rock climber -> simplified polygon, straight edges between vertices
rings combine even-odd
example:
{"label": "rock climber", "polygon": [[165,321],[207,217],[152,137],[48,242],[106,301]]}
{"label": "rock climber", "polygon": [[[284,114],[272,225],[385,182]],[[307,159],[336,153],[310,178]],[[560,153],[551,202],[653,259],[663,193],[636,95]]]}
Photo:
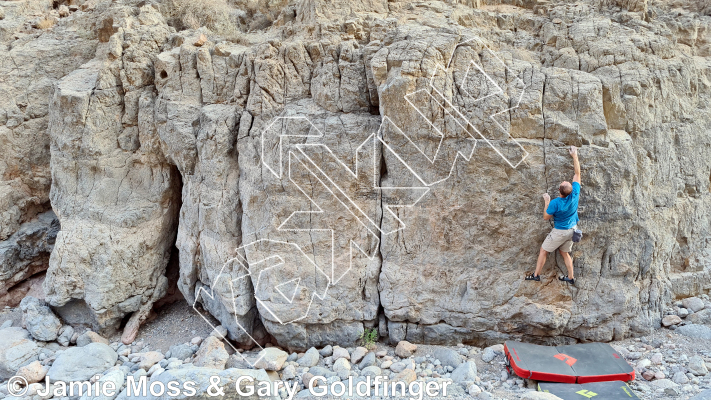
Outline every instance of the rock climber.
{"label": "rock climber", "polygon": [[559,280],[575,285],[573,262],[570,253],[572,249],[574,232],[577,228],[577,224],[579,220],[577,211],[580,191],[580,177],[581,173],[576,146],[571,146],[569,152],[573,159],[574,169],[574,175],[572,184],[567,181],[562,182],[559,187],[560,196],[552,200],[547,192],[542,195],[545,202],[543,216],[544,220],[554,219],[554,228],[547,236],[540,249],[535,272],[525,277],[526,280],[540,281],[540,273],[549,253],[558,250],[563,258],[569,275],[559,277]]}

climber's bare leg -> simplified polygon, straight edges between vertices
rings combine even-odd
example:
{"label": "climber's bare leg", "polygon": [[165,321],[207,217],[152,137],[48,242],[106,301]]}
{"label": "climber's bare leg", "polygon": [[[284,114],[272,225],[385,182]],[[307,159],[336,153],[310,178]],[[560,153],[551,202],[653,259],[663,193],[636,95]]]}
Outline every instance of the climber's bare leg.
{"label": "climber's bare leg", "polygon": [[558,250],[563,258],[564,261],[568,272],[568,276],[570,279],[574,279],[574,273],[573,262],[572,258],[568,252],[563,252],[562,250]]}
{"label": "climber's bare leg", "polygon": [[540,276],[541,271],[549,253],[541,247],[538,258],[536,269],[534,273],[535,276]]}

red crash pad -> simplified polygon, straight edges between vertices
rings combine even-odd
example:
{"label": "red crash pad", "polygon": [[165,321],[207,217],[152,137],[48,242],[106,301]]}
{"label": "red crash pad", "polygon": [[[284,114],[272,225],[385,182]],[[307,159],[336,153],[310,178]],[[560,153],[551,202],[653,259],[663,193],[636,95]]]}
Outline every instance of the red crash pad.
{"label": "red crash pad", "polygon": [[561,346],[544,346],[519,342],[507,341],[504,345],[505,354],[511,369],[519,377],[549,382],[576,383],[580,384],[593,382],[616,381],[627,381],[634,380],[635,376],[634,370],[609,344],[601,343],[590,343]]}

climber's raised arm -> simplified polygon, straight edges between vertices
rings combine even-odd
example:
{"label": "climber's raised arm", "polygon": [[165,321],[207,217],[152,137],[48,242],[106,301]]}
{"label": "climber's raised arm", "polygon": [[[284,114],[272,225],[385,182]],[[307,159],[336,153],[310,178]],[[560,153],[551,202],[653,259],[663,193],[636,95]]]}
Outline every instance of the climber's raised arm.
{"label": "climber's raised arm", "polygon": [[571,146],[569,151],[573,159],[575,175],[574,174],[573,182],[577,182],[580,183],[581,172],[580,165],[578,157],[577,149],[575,146]]}

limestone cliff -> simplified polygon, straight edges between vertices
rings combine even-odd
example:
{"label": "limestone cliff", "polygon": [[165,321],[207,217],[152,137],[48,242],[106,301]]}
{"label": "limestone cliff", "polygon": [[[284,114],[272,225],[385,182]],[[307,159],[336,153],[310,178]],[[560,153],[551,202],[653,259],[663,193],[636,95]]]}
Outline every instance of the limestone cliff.
{"label": "limestone cliff", "polygon": [[[231,339],[243,347],[273,339],[290,348],[356,341],[365,328],[375,327],[390,340],[446,344],[523,337],[543,342],[620,339],[659,326],[664,308],[673,300],[711,290],[711,21],[703,2],[590,1],[416,2],[358,1],[210,2],[186,16],[185,1],[94,1],[33,12],[21,2],[0,2],[0,72],[0,178],[0,240],[7,240],[50,203],[61,224],[44,285],[48,302],[67,320],[113,331],[128,317],[128,338],[167,290],[166,268],[174,246],[179,254],[179,290],[226,326]],[[565,268],[561,258],[551,256],[541,283],[523,282],[550,227],[542,218],[542,192],[556,197],[559,182],[572,176],[568,145],[579,146],[583,180],[580,214],[585,237],[573,250],[577,284],[573,288],[555,279]]]}

